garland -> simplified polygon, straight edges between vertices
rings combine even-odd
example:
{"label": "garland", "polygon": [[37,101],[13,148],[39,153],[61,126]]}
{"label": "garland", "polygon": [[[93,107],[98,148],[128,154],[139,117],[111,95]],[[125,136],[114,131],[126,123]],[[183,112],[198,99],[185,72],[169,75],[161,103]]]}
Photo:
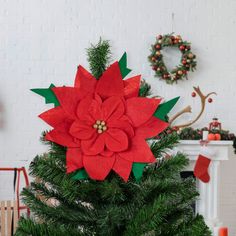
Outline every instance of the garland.
{"label": "garland", "polygon": [[[175,36],[172,34],[169,34],[165,35],[159,35],[157,36],[155,44],[151,46],[151,53],[149,57],[148,58],[151,64],[152,68],[155,72],[155,76],[160,77],[160,80],[161,79],[165,80],[167,84],[172,84],[176,82],[185,78],[188,79],[187,75],[189,71],[194,71],[196,68],[197,63],[195,54],[192,53],[190,43],[186,41],[183,41],[180,35]],[[162,56],[161,50],[166,47],[173,47],[178,48],[181,52],[182,54],[180,64],[170,71],[168,71],[163,59],[163,54]]]}
{"label": "garland", "polygon": [[159,139],[165,137],[166,135],[173,134],[173,133],[177,134],[180,140],[201,140],[202,138],[203,131],[209,131],[209,134],[219,134],[220,136],[220,140],[229,140],[233,141],[233,146],[235,154],[236,154],[236,138],[235,134],[230,132],[231,131],[220,129],[222,130],[210,130],[206,127],[199,129],[193,129],[192,127],[182,128],[184,129],[179,129],[175,127],[170,127],[167,129],[159,135],[158,134],[157,139]]}

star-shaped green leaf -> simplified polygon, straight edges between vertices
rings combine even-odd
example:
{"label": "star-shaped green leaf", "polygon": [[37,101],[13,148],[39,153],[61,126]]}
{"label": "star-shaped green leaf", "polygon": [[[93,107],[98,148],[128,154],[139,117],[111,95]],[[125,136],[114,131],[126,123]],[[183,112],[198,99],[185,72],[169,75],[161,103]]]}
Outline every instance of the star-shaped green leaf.
{"label": "star-shaped green leaf", "polygon": [[132,167],[132,171],[137,182],[138,182],[140,181],[143,174],[144,169],[147,164],[145,163],[133,163]]}
{"label": "star-shaped green leaf", "polygon": [[73,174],[72,179],[75,180],[79,180],[88,179],[88,175],[86,171],[84,170],[86,169],[81,169],[77,171]]}
{"label": "star-shaped green leaf", "polygon": [[160,104],[154,114],[154,116],[164,121],[167,121],[167,115],[170,111],[175,105],[179,99],[181,97],[177,97],[175,98],[170,100],[164,103]]}
{"label": "star-shaped green leaf", "polygon": [[122,56],[120,60],[119,61],[119,65],[122,76],[123,80],[127,74],[128,75],[131,71],[131,69],[127,68],[127,56],[126,51]]}
{"label": "star-shaped green leaf", "polygon": [[45,102],[46,104],[53,103],[55,107],[60,105],[60,104],[57,98],[52,90],[53,87],[56,87],[52,84],[48,87],[50,88],[42,88],[32,89],[30,90],[37,94],[45,98]]}

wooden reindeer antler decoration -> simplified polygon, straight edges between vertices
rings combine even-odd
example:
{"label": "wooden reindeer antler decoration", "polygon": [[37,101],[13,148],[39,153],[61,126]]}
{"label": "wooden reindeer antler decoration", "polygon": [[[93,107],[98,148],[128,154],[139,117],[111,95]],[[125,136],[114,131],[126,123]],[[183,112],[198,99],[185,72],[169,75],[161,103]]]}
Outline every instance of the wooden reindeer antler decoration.
{"label": "wooden reindeer antler decoration", "polygon": [[[201,101],[201,109],[199,113],[196,117],[196,118],[189,122],[184,124],[178,125],[174,125],[174,127],[181,128],[187,127],[192,125],[193,124],[200,118],[203,113],[205,109],[206,99],[211,95],[218,95],[214,92],[209,93],[206,95],[204,95],[201,91],[199,87],[193,87],[197,95],[200,97]],[[192,106],[188,106],[186,107],[177,113],[172,117],[169,120],[170,125],[179,117],[183,114],[186,113],[191,113],[192,108],[190,107]]]}

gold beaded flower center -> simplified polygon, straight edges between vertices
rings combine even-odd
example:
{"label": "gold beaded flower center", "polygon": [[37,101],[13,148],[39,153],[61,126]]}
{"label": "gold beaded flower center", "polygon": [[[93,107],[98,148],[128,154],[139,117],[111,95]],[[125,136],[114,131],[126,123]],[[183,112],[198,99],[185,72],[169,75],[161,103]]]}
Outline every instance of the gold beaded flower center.
{"label": "gold beaded flower center", "polygon": [[94,123],[93,128],[96,129],[97,129],[97,133],[101,134],[102,133],[106,131],[107,129],[107,127],[105,121],[99,120],[98,120]]}

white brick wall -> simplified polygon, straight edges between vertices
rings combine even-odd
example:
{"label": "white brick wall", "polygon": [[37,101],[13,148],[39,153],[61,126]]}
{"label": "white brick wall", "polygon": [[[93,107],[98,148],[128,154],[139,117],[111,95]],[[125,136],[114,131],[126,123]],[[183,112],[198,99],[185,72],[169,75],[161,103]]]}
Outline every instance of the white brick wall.
{"label": "white brick wall", "polygon": [[[111,41],[113,47],[114,59],[119,59],[123,52],[127,51],[130,68],[132,68],[134,73],[140,73],[151,83],[154,93],[170,98],[180,94],[182,98],[175,110],[181,108],[185,105],[191,104],[195,113],[199,108],[199,103],[191,98],[192,86],[200,85],[203,91],[217,91],[218,95],[213,104],[207,106],[207,112],[198,124],[199,127],[207,125],[213,116],[218,116],[223,123],[223,127],[236,132],[236,105],[234,101],[236,80],[236,64],[235,60],[236,50],[235,41],[236,33],[235,29],[236,19],[236,0],[213,0],[209,1],[201,0],[151,0],[147,1],[137,0],[96,0],[50,0],[0,0],[0,103],[3,107],[4,126],[0,130],[0,165],[22,165],[21,159],[28,162],[37,154],[45,150],[38,140],[40,134],[47,126],[37,118],[38,114],[46,109],[43,100],[29,91],[30,88],[47,86],[52,82],[57,85],[72,85],[77,65],[80,63],[87,67],[85,48],[89,47],[90,43],[97,42],[100,36]],[[173,86],[167,85],[155,78],[147,60],[150,44],[154,42],[157,33],[169,33],[173,31],[182,35],[184,39],[191,41],[193,50],[198,55],[198,70],[189,76],[190,79]],[[236,188],[235,161],[231,161],[222,168],[222,215],[224,224],[230,226],[230,235],[236,235]],[[0,199],[4,196],[4,188],[0,189]],[[188,120],[191,116],[184,116]]]}

